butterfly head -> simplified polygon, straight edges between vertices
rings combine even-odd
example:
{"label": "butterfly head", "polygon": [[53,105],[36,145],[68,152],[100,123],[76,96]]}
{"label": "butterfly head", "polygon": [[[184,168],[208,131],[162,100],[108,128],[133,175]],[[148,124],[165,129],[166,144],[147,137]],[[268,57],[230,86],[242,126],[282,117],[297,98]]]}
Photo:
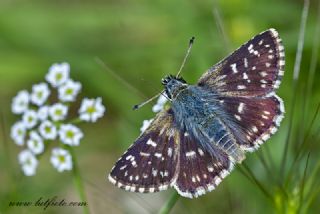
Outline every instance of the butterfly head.
{"label": "butterfly head", "polygon": [[178,95],[180,91],[184,89],[188,86],[186,82],[183,78],[179,77],[176,77],[172,75],[169,75],[162,79],[162,84],[164,85],[166,94],[169,97],[167,98],[173,99]]}

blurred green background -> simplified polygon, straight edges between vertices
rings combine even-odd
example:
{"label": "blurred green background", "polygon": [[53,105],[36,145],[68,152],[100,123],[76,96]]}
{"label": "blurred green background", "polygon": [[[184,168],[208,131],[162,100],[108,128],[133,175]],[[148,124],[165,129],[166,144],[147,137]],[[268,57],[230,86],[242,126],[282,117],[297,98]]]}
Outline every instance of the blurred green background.
{"label": "blurred green background", "polygon": [[[96,123],[79,125],[85,134],[80,146],[75,149],[80,165],[80,170],[84,180],[91,213],[155,213],[165,202],[173,190],[144,195],[126,192],[113,186],[105,178],[115,162],[139,134],[143,119],[151,119],[154,115],[149,104],[137,111],[132,111],[132,106],[143,101],[161,90],[160,79],[167,74],[175,74],[180,66],[190,37],[195,35],[196,39],[190,57],[183,72],[184,78],[190,83],[195,83],[203,72],[253,36],[271,27],[277,29],[284,43],[286,55],[286,72],[278,94],[284,99],[287,112],[291,112],[290,105],[293,96],[292,85],[292,77],[303,1],[293,0],[230,0],[226,1],[158,0],[151,1],[145,0],[136,1],[122,0],[72,0],[68,1],[38,0],[0,0],[0,105],[2,117],[2,125],[0,139],[0,197],[1,213],[43,213],[42,209],[37,207],[19,208],[8,207],[9,201],[33,201],[41,197],[46,198],[56,196],[76,201],[80,200],[74,187],[71,172],[59,173],[49,164],[50,152],[46,153],[41,159],[36,175],[32,177],[23,176],[17,161],[17,155],[21,149],[12,142],[9,135],[11,125],[19,118],[11,113],[10,107],[12,98],[19,90],[26,89],[30,91],[32,84],[44,81],[44,76],[52,63],[65,61],[71,64],[71,77],[84,85],[80,97],[102,97],[108,113]],[[263,193],[236,169],[216,190],[196,200],[180,199],[172,211],[175,213],[271,213],[273,209]],[[307,82],[315,30],[318,1],[311,1],[301,68],[297,103],[300,105]],[[288,127],[288,117],[286,117],[279,131],[266,143],[270,149],[276,169],[272,169],[272,173],[277,174]],[[248,154],[246,163],[262,182],[268,182],[267,172],[261,165],[256,154]],[[308,111],[314,112],[320,97],[320,85],[315,84],[312,90],[311,102]],[[82,208],[65,207],[61,208],[51,207],[45,213],[82,213]],[[313,203],[310,213],[320,213],[319,203]],[[117,76],[110,73],[99,61],[103,61]],[[224,27],[225,36],[219,31],[219,22]],[[318,82],[320,75],[317,71],[313,81]],[[294,126],[297,130],[303,125],[296,121]],[[130,83],[129,88],[123,81]],[[300,113],[299,109],[295,109],[296,114]],[[314,140],[319,143],[319,136]]]}

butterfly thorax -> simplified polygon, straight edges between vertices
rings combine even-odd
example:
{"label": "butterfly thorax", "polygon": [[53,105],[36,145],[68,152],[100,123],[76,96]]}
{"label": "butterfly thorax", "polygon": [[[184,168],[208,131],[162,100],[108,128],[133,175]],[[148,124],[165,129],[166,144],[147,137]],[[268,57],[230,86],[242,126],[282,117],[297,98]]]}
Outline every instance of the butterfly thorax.
{"label": "butterfly thorax", "polygon": [[166,94],[170,99],[175,99],[181,91],[187,88],[188,86],[188,85],[184,79],[180,77],[176,77],[172,75],[169,75],[162,79],[162,84],[164,85]]}
{"label": "butterfly thorax", "polygon": [[[202,147],[212,153],[212,155],[216,155],[214,151],[209,148],[206,144],[209,142],[218,148],[221,149],[231,148],[226,152],[234,161],[240,162],[244,159],[244,155],[235,144],[234,136],[226,134],[230,131],[229,130],[226,125],[220,118],[228,118],[229,125],[233,125],[233,123],[229,116],[223,112],[223,108],[219,100],[219,95],[212,90],[210,91],[198,86],[189,85],[183,90],[182,90],[172,102],[172,109],[175,116],[174,121],[176,126],[180,129],[184,130],[198,140]],[[222,142],[220,139],[223,138]]]}

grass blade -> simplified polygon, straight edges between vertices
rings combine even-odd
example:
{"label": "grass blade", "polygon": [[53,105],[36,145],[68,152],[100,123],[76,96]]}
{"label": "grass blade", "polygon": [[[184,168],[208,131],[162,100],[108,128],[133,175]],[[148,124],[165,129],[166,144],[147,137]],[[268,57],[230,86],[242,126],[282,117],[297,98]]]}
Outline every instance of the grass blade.
{"label": "grass blade", "polygon": [[309,6],[310,4],[309,0],[304,0],[304,6],[302,12],[300,27],[299,36],[296,55],[294,67],[293,82],[293,99],[291,105],[291,112],[289,118],[289,128],[287,134],[287,136],[283,153],[281,165],[280,170],[280,177],[284,177],[283,175],[286,164],[288,150],[290,139],[291,132],[293,124],[294,108],[294,107],[296,103],[296,98],[295,94],[297,94],[297,83],[299,78],[301,61],[302,57],[302,53],[304,45],[304,40],[306,25],[309,10]]}
{"label": "grass blade", "polygon": [[96,57],[95,59],[98,64],[108,72],[111,74],[113,78],[114,78],[125,86],[131,91],[135,93],[144,99],[146,99],[146,96],[136,88],[133,86],[123,78],[120,76],[102,61],[100,58]]}
{"label": "grass blade", "polygon": [[224,25],[223,20],[219,11],[218,5],[216,1],[216,0],[213,1],[214,6],[212,12],[215,22],[217,26],[217,28],[224,42],[226,48],[226,52],[227,54],[231,52],[232,50],[230,43],[229,37],[228,37],[226,32],[225,29]]}
{"label": "grass blade", "polygon": [[174,206],[180,197],[180,196],[175,190],[174,192],[169,199],[160,210],[159,213],[160,214],[166,214],[170,213],[171,210]]}
{"label": "grass blade", "polygon": [[305,183],[307,171],[309,160],[310,156],[310,152],[309,152],[307,157],[306,164],[304,170],[303,177],[301,183],[300,192],[300,196],[299,201],[300,201],[299,203],[298,212],[299,214],[302,206],[304,193],[304,191]]}

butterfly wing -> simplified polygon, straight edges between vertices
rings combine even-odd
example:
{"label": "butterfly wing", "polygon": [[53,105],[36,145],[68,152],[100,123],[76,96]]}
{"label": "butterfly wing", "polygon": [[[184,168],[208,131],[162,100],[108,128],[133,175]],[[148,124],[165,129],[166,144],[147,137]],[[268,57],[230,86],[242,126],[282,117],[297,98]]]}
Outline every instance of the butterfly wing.
{"label": "butterfly wing", "polygon": [[198,83],[199,86],[216,92],[219,97],[220,110],[224,112],[229,117],[220,117],[229,127],[241,148],[246,151],[254,151],[261,144],[269,138],[271,134],[275,133],[283,117],[284,111],[283,101],[274,93],[275,89],[279,87],[284,71],[284,48],[278,34],[274,29],[270,29],[256,36],[249,41],[229,56],[208,70],[200,79]]}
{"label": "butterfly wing", "polygon": [[233,168],[233,164],[225,152],[212,145],[208,143],[207,146],[210,146],[210,148],[203,148],[199,142],[190,134],[186,134],[186,132],[181,132],[180,137],[180,154],[178,166],[179,172],[177,179],[174,181],[173,185],[180,195],[191,198],[197,197],[202,195],[207,192],[212,191]]}
{"label": "butterfly wing", "polygon": [[[220,99],[224,101],[222,105],[224,110],[230,117],[233,121],[232,122],[233,125],[229,127],[235,138],[242,149],[246,151],[253,151],[266,141],[270,136],[276,132],[283,118],[284,108],[282,100],[277,95],[273,93],[269,93],[266,97],[254,97],[250,98],[246,97],[223,97]],[[223,118],[222,118],[228,126],[230,123]]]}
{"label": "butterfly wing", "polygon": [[280,85],[281,79],[284,73],[284,48],[276,30],[270,29],[261,33],[253,38],[230,55],[204,73],[198,82],[198,85],[203,87],[214,88],[219,94],[227,96],[263,96],[271,92]]}
{"label": "butterfly wing", "polygon": [[113,168],[109,176],[109,180],[115,185],[128,191],[137,192],[155,192],[167,189],[174,177],[176,170],[178,155],[178,150],[179,142],[175,142],[177,138],[179,141],[178,133],[175,127],[173,127],[173,112],[170,110],[164,110],[157,114],[155,118],[146,131],[140,135],[131,147],[122,155]]}

